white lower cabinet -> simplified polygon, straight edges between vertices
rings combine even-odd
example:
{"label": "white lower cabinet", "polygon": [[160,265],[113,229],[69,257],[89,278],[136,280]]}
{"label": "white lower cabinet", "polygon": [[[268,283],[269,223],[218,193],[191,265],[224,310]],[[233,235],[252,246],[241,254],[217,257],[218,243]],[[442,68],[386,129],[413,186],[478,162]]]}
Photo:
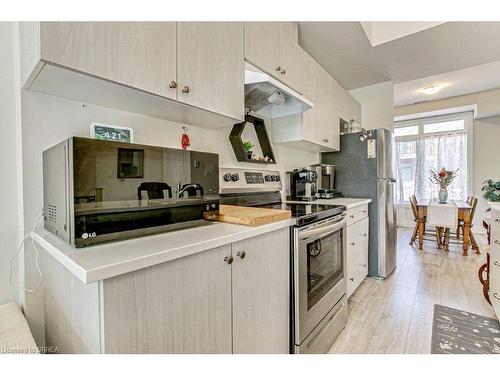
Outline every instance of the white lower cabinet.
{"label": "white lower cabinet", "polygon": [[[352,222],[347,227],[347,297],[350,297],[368,274],[368,254],[369,232],[369,219],[366,215],[362,218],[359,218],[357,222]],[[348,217],[351,214],[348,210]],[[359,209],[355,211],[364,211]]]}
{"label": "white lower cabinet", "polygon": [[231,268],[223,259],[231,254],[231,245],[221,247],[108,279],[103,281],[101,299],[103,303],[101,319],[104,348],[100,348],[106,353],[231,353]]}
{"label": "white lower cabinet", "polygon": [[290,282],[289,275],[289,230],[285,229],[232,244],[232,249],[234,260],[232,266],[233,337],[233,353],[289,353],[289,317],[290,305],[289,296],[290,292],[289,287]]}
{"label": "white lower cabinet", "polygon": [[500,208],[493,208],[491,211],[491,225],[490,240],[491,244],[490,253],[489,284],[489,296],[494,310],[498,318],[500,318]]}
{"label": "white lower cabinet", "polygon": [[46,338],[45,345],[57,347],[61,353],[289,353],[289,312],[290,300],[289,279],[290,229],[286,228],[281,229],[142,269],[88,284],[84,284],[62,264],[47,254],[45,265],[44,295]]}

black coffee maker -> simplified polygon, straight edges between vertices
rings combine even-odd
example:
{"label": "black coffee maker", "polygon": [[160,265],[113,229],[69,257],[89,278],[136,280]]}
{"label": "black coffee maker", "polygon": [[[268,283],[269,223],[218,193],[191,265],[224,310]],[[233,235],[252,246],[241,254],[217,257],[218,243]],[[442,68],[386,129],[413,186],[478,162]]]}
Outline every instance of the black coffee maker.
{"label": "black coffee maker", "polygon": [[286,196],[288,200],[305,201],[311,201],[316,199],[317,187],[317,181],[318,177],[315,171],[304,169],[306,168],[301,168],[287,173],[289,176],[289,187],[290,195]]}

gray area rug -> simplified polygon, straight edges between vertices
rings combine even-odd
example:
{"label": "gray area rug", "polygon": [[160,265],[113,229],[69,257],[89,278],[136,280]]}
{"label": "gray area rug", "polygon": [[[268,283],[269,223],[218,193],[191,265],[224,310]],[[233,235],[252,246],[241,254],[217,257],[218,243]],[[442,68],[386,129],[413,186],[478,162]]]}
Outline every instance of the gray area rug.
{"label": "gray area rug", "polygon": [[436,304],[434,306],[432,335],[431,354],[500,354],[500,324],[498,320]]}

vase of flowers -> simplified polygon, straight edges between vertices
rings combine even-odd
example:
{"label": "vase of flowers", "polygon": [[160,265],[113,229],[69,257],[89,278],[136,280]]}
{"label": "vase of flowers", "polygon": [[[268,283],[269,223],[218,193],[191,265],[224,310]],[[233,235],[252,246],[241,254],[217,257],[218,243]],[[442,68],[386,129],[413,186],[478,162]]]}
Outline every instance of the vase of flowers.
{"label": "vase of flowers", "polygon": [[447,188],[455,178],[457,175],[458,169],[454,171],[447,170],[443,167],[438,171],[431,168],[430,173],[430,180],[431,182],[440,186],[439,193],[439,202],[443,204],[447,202],[448,198],[448,192]]}

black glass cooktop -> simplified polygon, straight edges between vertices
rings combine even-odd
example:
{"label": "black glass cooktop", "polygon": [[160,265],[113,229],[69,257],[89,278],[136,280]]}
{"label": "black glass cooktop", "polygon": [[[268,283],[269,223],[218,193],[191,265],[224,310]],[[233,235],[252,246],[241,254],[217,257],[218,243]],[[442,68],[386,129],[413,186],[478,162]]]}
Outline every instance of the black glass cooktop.
{"label": "black glass cooktop", "polygon": [[267,208],[287,210],[291,211],[292,217],[297,219],[297,225],[300,226],[340,214],[346,210],[346,207],[342,205],[327,205],[304,202],[304,203],[283,202],[281,203],[276,203],[263,205],[259,205],[258,207]]}

